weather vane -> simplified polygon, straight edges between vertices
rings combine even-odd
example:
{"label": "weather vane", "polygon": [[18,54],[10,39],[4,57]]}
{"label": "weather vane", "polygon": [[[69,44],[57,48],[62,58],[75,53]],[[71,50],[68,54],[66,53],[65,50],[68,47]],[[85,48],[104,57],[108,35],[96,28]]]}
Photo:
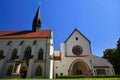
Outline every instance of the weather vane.
{"label": "weather vane", "polygon": [[41,4],[40,0],[39,1],[39,7]]}

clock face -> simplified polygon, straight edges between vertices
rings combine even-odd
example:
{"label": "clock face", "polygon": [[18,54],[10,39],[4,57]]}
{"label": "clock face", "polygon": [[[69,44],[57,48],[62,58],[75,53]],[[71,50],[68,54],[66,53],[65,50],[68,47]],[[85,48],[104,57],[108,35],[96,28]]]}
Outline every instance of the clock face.
{"label": "clock face", "polygon": [[81,55],[83,51],[82,47],[78,46],[74,46],[72,49],[73,54],[78,55],[76,56],[80,56]]}

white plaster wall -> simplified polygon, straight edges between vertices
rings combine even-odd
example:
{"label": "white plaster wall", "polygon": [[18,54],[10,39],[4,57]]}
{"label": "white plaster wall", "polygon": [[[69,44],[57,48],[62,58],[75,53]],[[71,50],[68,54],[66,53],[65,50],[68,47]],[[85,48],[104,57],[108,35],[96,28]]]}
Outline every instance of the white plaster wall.
{"label": "white plaster wall", "polygon": [[[35,38],[33,39],[0,39],[0,50],[3,50],[5,56],[6,56],[4,60],[8,61],[10,59],[12,52],[13,49],[16,48],[18,52],[17,56],[18,55],[19,55],[19,59],[23,59],[24,53],[25,50],[27,46],[30,46],[32,50],[33,60],[29,62],[30,64],[28,65],[32,66],[28,69],[32,71],[28,71],[30,72],[28,75],[28,77],[34,77],[34,73],[33,72],[35,68],[32,67],[35,67],[34,62],[34,60],[36,60],[38,56],[38,52],[40,48],[42,48],[44,52],[43,55],[43,59],[41,64],[41,62],[39,63],[35,63],[38,64],[42,65],[43,71],[45,71],[44,69],[47,69],[46,70],[47,73],[45,73],[43,72],[44,76],[43,74],[43,77],[49,77],[50,73],[49,75],[50,69],[50,55],[53,55],[53,49],[54,51],[53,45],[51,47],[50,44],[53,44],[53,38],[50,40],[50,38]],[[10,41],[11,41],[13,42],[9,45],[5,45]],[[37,40],[36,45],[33,45],[33,43],[36,39],[36,42]],[[24,41],[22,45],[19,45],[21,41]],[[0,65],[0,68],[3,66],[7,66],[4,64],[5,65]],[[5,70],[2,71],[2,72],[8,69],[6,68],[8,67],[5,67]],[[53,67],[52,65],[54,64],[52,63],[51,67]],[[46,64],[46,68],[45,68],[45,64]]]}
{"label": "white plaster wall", "polygon": [[65,49],[65,45],[63,42],[61,45],[61,60],[55,60],[54,63],[54,77],[56,77],[56,73],[60,76],[61,73],[63,73],[63,75],[68,75],[68,71],[72,63],[73,62],[78,59],[82,60],[86,62],[88,65],[90,69],[91,66],[89,61],[90,59],[89,58],[77,57],[65,57],[65,51],[64,47]]}
{"label": "white plaster wall", "polygon": [[61,52],[59,51],[54,51],[54,56],[61,56]]}
{"label": "white plaster wall", "polygon": [[[69,56],[75,56],[72,51],[72,48],[76,45],[78,45],[82,47],[83,49],[83,53],[80,55],[91,55],[92,54],[90,49],[90,45],[89,41],[85,38],[77,31],[75,31],[72,35],[67,41],[65,45],[66,47],[65,46],[66,51],[66,55]],[[76,37],[78,37],[78,40],[76,40]]]}
{"label": "white plaster wall", "polygon": [[[9,60],[11,56],[11,54],[13,49],[16,48],[18,51],[20,56],[24,56],[24,52],[27,46],[30,46],[32,49],[33,50],[34,47],[34,51],[32,51],[33,56],[34,55],[36,56],[33,58],[37,59],[37,56],[39,55],[37,55],[40,48],[42,48],[44,50],[44,54],[45,54],[46,48],[46,39],[42,38],[44,39],[39,39],[35,38],[37,39],[8,39],[0,40],[0,50],[3,50],[4,54],[5,56],[6,54],[6,58],[7,56]],[[21,41],[24,41],[23,45],[21,45],[21,49],[23,50],[19,50],[20,45],[19,45]],[[36,45],[33,45],[33,41],[36,40],[37,40],[37,41]],[[10,46],[6,45],[9,41],[11,41],[13,42],[9,45]],[[44,57],[45,59],[45,56]]]}
{"label": "white plaster wall", "polygon": [[[87,64],[89,69],[93,71],[92,72],[94,76],[98,74],[96,74],[96,69],[92,68],[95,66],[108,66],[111,68],[103,68],[105,69],[107,74],[110,75],[108,74],[113,75],[112,69],[112,65],[108,62],[107,61],[107,60],[97,57],[94,56],[90,57],[66,57],[65,54],[65,43],[62,43],[61,46],[61,60],[55,60],[54,63],[54,77],[56,77],[56,73],[57,73],[59,77],[62,72],[64,76],[65,75],[68,75],[68,71],[72,63],[73,62],[78,59],[82,60]],[[91,65],[90,60],[92,60],[92,64]]]}
{"label": "white plaster wall", "polygon": [[4,76],[6,69],[7,65],[7,61],[5,59],[1,59],[0,62],[0,77],[4,77]]}

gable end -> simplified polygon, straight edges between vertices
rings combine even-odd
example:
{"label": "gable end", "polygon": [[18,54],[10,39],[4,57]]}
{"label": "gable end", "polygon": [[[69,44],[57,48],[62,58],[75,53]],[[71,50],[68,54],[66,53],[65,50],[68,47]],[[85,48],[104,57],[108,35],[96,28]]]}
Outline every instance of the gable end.
{"label": "gable end", "polygon": [[64,42],[65,44],[76,30],[77,32],[78,30],[79,34],[80,34],[90,43],[91,43],[89,39],[84,36],[76,27],[75,29],[70,35]]}

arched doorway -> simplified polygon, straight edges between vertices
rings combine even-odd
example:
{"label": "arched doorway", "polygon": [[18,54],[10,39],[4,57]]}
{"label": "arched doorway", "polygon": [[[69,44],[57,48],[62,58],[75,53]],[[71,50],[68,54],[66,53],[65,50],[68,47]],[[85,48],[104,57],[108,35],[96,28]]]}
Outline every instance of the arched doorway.
{"label": "arched doorway", "polygon": [[76,64],[75,62],[72,68],[72,75],[82,75],[81,67],[80,62],[76,62]]}
{"label": "arched doorway", "polygon": [[21,73],[21,78],[26,78],[27,74],[27,68],[23,66],[22,68],[21,66],[20,75]]}
{"label": "arched doorway", "polygon": [[80,75],[91,76],[89,66],[88,67],[87,63],[84,63],[86,62],[80,59],[77,60],[73,61],[69,69],[69,75]]}

